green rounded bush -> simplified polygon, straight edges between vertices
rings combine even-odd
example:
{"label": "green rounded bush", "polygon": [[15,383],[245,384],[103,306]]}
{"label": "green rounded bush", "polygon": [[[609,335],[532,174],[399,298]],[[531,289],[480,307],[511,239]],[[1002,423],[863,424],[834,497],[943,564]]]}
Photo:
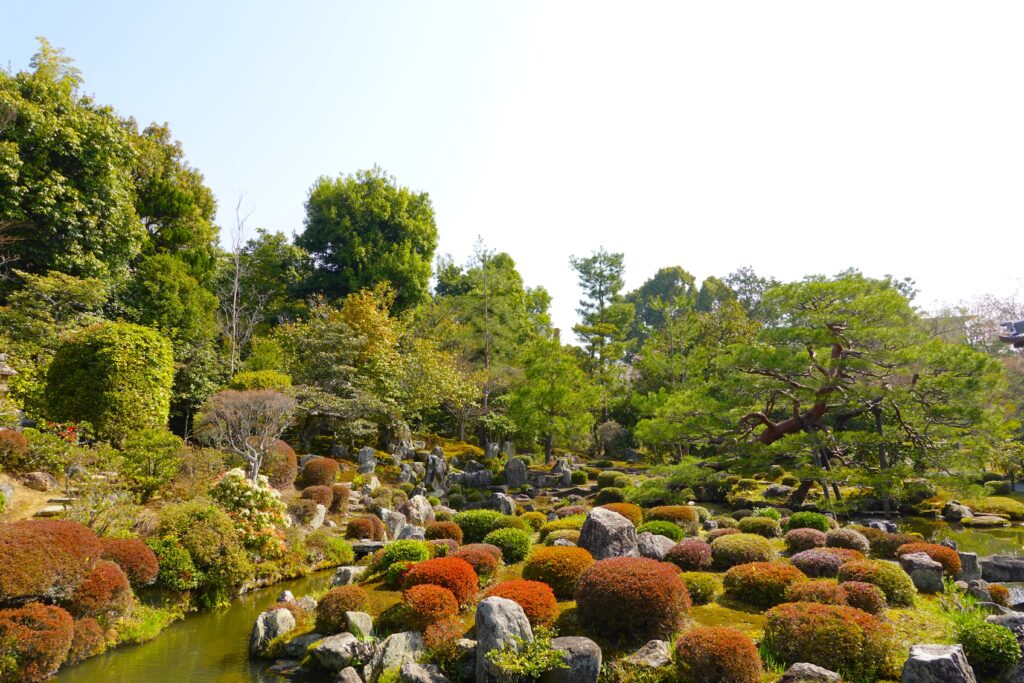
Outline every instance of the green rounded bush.
{"label": "green rounded bush", "polygon": [[1010,670],[1021,658],[1020,646],[1014,633],[1004,626],[988,623],[980,620],[957,629],[956,638],[963,646],[968,660],[976,675],[982,680],[993,679]]}
{"label": "green rounded bush", "polygon": [[755,508],[753,512],[753,517],[766,517],[778,521],[782,519],[782,514],[776,508],[770,507],[763,507],[759,508]]}
{"label": "green rounded bush", "polygon": [[545,540],[549,534],[556,531],[569,530],[579,531],[582,527],[586,519],[586,515],[580,514],[550,521],[542,525],[539,531],[541,541]]}
{"label": "green rounded bush", "polygon": [[719,569],[725,570],[737,565],[753,562],[767,562],[775,558],[775,552],[770,542],[762,536],[741,533],[718,537],[711,544],[714,565]]}
{"label": "green rounded bush", "polygon": [[494,545],[501,549],[503,559],[506,564],[512,564],[520,562],[526,558],[529,553],[531,545],[530,535],[523,530],[511,528],[502,528],[491,532],[484,537],[483,542]]}
{"label": "green rounded bush", "polygon": [[702,605],[712,602],[717,594],[721,589],[721,584],[718,578],[715,574],[704,572],[683,572],[680,576],[687,587],[694,605]]}
{"label": "green rounded bush", "polygon": [[456,514],[453,521],[462,529],[464,543],[480,543],[493,530],[513,526],[525,526],[524,522],[514,517],[510,517],[493,510],[470,510]]}
{"label": "green rounded bush", "polygon": [[431,557],[430,547],[423,541],[405,539],[395,541],[385,546],[380,554],[375,556],[371,569],[375,573],[386,571],[391,565],[400,562],[406,562],[413,563],[425,561]]}
{"label": "green rounded bush", "polygon": [[588,473],[584,470],[574,470],[571,474],[571,481],[573,485],[585,485],[588,481]]}
{"label": "green rounded bush", "polygon": [[532,531],[537,531],[547,522],[547,517],[543,513],[535,511],[527,512],[521,515],[521,518],[528,526]]}
{"label": "green rounded bush", "polygon": [[292,384],[290,376],[275,370],[259,370],[255,371],[244,371],[235,374],[227,385],[228,389],[243,391],[270,389],[283,392],[290,388]]}
{"label": "green rounded bush", "polygon": [[867,560],[856,560],[843,564],[839,569],[837,578],[840,582],[857,581],[876,585],[882,590],[889,605],[899,607],[908,607],[913,605],[916,590],[910,577],[897,565],[887,562]]}
{"label": "green rounded bush", "polygon": [[778,522],[772,518],[752,516],[739,520],[739,528],[741,532],[748,534],[755,534],[767,538],[776,538],[782,533]]}
{"label": "green rounded bush", "polygon": [[816,529],[823,532],[828,532],[831,528],[831,521],[826,515],[819,513],[806,511],[802,511],[791,514],[785,526],[786,531],[801,528],[809,528]]}
{"label": "green rounded bush", "polygon": [[632,478],[622,472],[610,471],[604,471],[599,474],[597,478],[598,489],[612,487],[622,489],[629,489],[632,485]]}
{"label": "green rounded bush", "polygon": [[681,527],[674,523],[666,521],[651,521],[640,525],[636,529],[636,534],[647,532],[657,535],[665,536],[673,540],[678,541],[682,540],[685,535],[684,531]]}
{"label": "green rounded bush", "polygon": [[617,503],[624,502],[625,498],[623,489],[615,487],[608,487],[599,490],[594,499],[594,503],[597,505],[602,505],[610,503]]}

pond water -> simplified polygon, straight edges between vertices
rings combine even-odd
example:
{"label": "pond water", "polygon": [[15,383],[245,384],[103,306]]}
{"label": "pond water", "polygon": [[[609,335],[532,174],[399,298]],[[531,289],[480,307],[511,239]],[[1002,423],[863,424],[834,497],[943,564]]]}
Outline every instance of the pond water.
{"label": "pond water", "polygon": [[308,593],[324,590],[330,586],[333,571],[326,571],[243,595],[224,608],[191,615],[173,624],[148,643],[118,648],[62,671],[54,680],[60,683],[96,683],[142,681],[149,683],[279,683],[288,680],[267,671],[272,662],[248,659],[247,643],[256,616],[273,602],[282,591],[289,590],[298,597]]}
{"label": "pond water", "polygon": [[949,539],[956,542],[959,550],[966,552],[976,552],[979,556],[996,555],[1008,555],[1019,556],[1024,555],[1024,525],[1015,525],[1001,528],[981,529],[971,529],[955,523],[951,523],[938,519],[906,518],[896,521],[900,531],[920,533],[927,541],[938,542]]}

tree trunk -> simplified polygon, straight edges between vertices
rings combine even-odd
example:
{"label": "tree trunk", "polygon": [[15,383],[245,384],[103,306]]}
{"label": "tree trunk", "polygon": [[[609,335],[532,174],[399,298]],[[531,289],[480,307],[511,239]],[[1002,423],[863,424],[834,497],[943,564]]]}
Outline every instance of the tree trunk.
{"label": "tree trunk", "polygon": [[553,433],[549,433],[546,438],[545,443],[545,453],[546,463],[550,463],[553,459]]}
{"label": "tree trunk", "polygon": [[815,482],[814,480],[802,480],[798,488],[792,493],[788,503],[789,508],[796,509],[803,505],[807,495]]}

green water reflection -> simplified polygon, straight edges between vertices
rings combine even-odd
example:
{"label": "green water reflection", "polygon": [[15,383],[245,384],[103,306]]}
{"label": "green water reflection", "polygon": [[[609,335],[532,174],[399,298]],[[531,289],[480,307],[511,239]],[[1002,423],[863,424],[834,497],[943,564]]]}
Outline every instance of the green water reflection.
{"label": "green water reflection", "polygon": [[265,671],[271,662],[250,661],[247,655],[247,642],[255,617],[275,600],[283,590],[288,589],[298,596],[329,587],[332,573],[328,571],[247,594],[237,599],[227,608],[193,615],[172,625],[151,642],[142,645],[119,648],[61,672],[54,680],[60,683],[138,682],[155,683],[278,683],[288,680]]}
{"label": "green water reflection", "polygon": [[959,550],[966,552],[976,552],[979,556],[994,555],[1010,555],[1017,556],[1024,555],[1024,526],[1018,525],[1000,528],[986,529],[968,529],[961,525],[935,519],[907,518],[897,522],[900,531],[921,533],[927,540],[934,542],[950,539],[956,542]]}

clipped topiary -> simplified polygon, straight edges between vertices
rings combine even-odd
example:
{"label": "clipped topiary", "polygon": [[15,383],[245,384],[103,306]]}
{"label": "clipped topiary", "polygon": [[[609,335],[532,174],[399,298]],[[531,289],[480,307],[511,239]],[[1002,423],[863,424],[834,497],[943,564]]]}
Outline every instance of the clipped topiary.
{"label": "clipped topiary", "polygon": [[461,527],[452,521],[439,521],[427,524],[424,535],[427,540],[446,539],[454,540],[457,544],[461,544],[463,539],[463,533]]}
{"label": "clipped topiary", "polygon": [[858,581],[847,581],[840,584],[845,592],[848,605],[877,616],[883,613],[887,605],[885,596],[881,589],[875,585]]}
{"label": "clipped topiary", "polygon": [[522,607],[532,627],[546,626],[552,623],[557,615],[557,603],[555,595],[550,586],[540,581],[515,579],[501,582],[487,591],[487,597],[500,597],[512,600]]}
{"label": "clipped topiary", "polygon": [[67,657],[73,641],[74,626],[71,615],[61,608],[32,602],[24,607],[0,610],[0,662],[4,663],[3,680],[22,683],[37,683],[54,675]]}
{"label": "clipped topiary", "polygon": [[69,604],[69,612],[78,617],[116,615],[122,612],[131,604],[133,596],[129,581],[118,565],[108,561],[100,561],[82,582]]}
{"label": "clipped topiary", "polygon": [[352,611],[362,611],[367,601],[367,592],[357,584],[332,588],[319,601],[316,608],[316,632],[326,635],[338,633],[344,630],[347,626],[345,612]]}
{"label": "clipped topiary", "polygon": [[842,565],[838,572],[839,582],[856,581],[873,584],[879,587],[884,594],[888,605],[896,607],[907,607],[913,605],[916,590],[910,577],[897,565],[881,561],[861,560],[855,560]]}
{"label": "clipped topiary", "polygon": [[93,617],[86,617],[74,621],[72,642],[65,662],[72,665],[80,663],[86,659],[102,652],[106,646],[105,634],[99,623]]}
{"label": "clipped topiary", "polygon": [[330,508],[333,502],[334,494],[331,486],[321,485],[315,485],[304,488],[301,494],[301,498],[313,501],[314,503],[322,505],[326,508]]}
{"label": "clipped topiary", "polygon": [[523,530],[511,528],[495,529],[483,538],[483,543],[494,545],[501,549],[502,557],[505,563],[512,564],[520,562],[526,558],[529,553],[531,545],[530,535]]}
{"label": "clipped topiary", "polygon": [[955,580],[961,573],[961,561],[957,551],[942,545],[922,542],[904,544],[896,549],[895,555],[898,559],[908,554],[923,553],[942,565],[944,575]]}
{"label": "clipped topiary", "polygon": [[848,528],[841,528],[828,531],[826,535],[826,547],[854,550],[866,555],[870,550],[870,544],[867,538],[855,530]]}
{"label": "clipped topiary", "polygon": [[541,541],[546,541],[548,535],[553,532],[566,530],[578,532],[582,527],[586,519],[586,515],[574,515],[569,517],[559,519],[548,522],[542,525],[539,531],[539,536]]}
{"label": "clipped topiary", "polygon": [[685,584],[690,595],[693,605],[699,605],[706,604],[713,601],[716,595],[721,589],[721,584],[717,576],[714,574],[703,572],[683,572],[680,576]]}
{"label": "clipped topiary", "polygon": [[955,634],[956,640],[962,644],[969,663],[980,680],[993,680],[1010,671],[1021,658],[1021,651],[1015,633],[1004,626],[979,620],[959,627]]}
{"label": "clipped topiary", "polygon": [[846,562],[865,559],[863,555],[857,551],[845,549],[831,548],[815,548],[810,550],[803,551],[790,557],[790,562],[810,577],[816,577],[835,578],[838,574],[840,567]]}
{"label": "clipped topiary", "polygon": [[832,525],[830,518],[823,514],[814,512],[804,511],[796,512],[789,516],[785,528],[789,530],[801,528],[809,528],[816,529],[823,532],[827,532],[831,529]]}
{"label": "clipped topiary", "polygon": [[525,579],[540,581],[549,585],[558,598],[567,599],[573,596],[580,577],[586,569],[594,563],[592,555],[586,549],[575,547],[535,547],[525,563],[522,574]]}
{"label": "clipped topiary", "polygon": [[451,591],[460,605],[467,605],[471,603],[476,594],[478,587],[478,577],[472,566],[464,560],[456,557],[434,558],[414,565],[406,575],[404,584],[407,589],[419,584],[432,584],[444,587]]}
{"label": "clipped topiary", "polygon": [[753,517],[747,517],[739,521],[739,530],[744,533],[749,534],[755,534],[767,538],[776,538],[782,533],[778,522],[772,518],[751,516]]}
{"label": "clipped topiary", "polygon": [[331,486],[337,481],[340,471],[339,464],[334,459],[323,457],[314,457],[308,461],[302,469],[300,480],[303,487],[318,486]]}
{"label": "clipped topiary", "polygon": [[[466,543],[480,543],[491,531],[508,526],[505,520],[507,516],[492,510],[469,510],[455,515],[454,521],[461,529]],[[515,521],[522,524],[517,518]]]}
{"label": "clipped topiary", "polygon": [[722,570],[738,565],[754,562],[767,562],[775,558],[775,552],[770,542],[762,536],[741,533],[739,534],[723,536],[716,539],[711,543],[714,566]]}
{"label": "clipped topiary", "polygon": [[354,518],[349,521],[346,527],[345,537],[351,539],[367,539],[377,541],[382,541],[386,534],[386,528],[382,521],[377,517],[373,515],[366,515]]}
{"label": "clipped topiary", "polygon": [[153,584],[158,576],[159,564],[155,553],[139,538],[105,538],[101,539],[102,547],[102,558],[118,565],[127,577],[133,588],[137,589]]}
{"label": "clipped topiary", "polygon": [[683,633],[675,644],[675,667],[679,683],[708,683],[714,681],[733,683],[759,683],[762,675],[762,666],[757,647],[751,638],[737,629],[726,627],[697,627]]}
{"label": "clipped topiary", "polygon": [[486,584],[497,572],[500,565],[500,553],[497,558],[493,553],[488,552],[478,547],[468,546],[463,548],[457,549],[446,556],[451,557],[455,557],[466,561],[471,565],[476,573],[481,584]]}
{"label": "clipped topiary", "polygon": [[923,539],[919,536],[901,533],[884,533],[880,536],[869,539],[871,550],[871,554],[876,558],[893,560],[897,549],[902,546],[911,543],[921,542]]}
{"label": "clipped topiary", "polygon": [[547,521],[547,517],[543,513],[535,511],[522,513],[521,518],[532,531],[538,531],[543,525]]}
{"label": "clipped topiary", "polygon": [[329,510],[329,512],[343,514],[347,512],[349,499],[351,494],[351,488],[349,484],[341,483],[336,483],[331,486],[332,494],[332,501]]}
{"label": "clipped topiary", "polygon": [[711,545],[699,539],[689,538],[681,541],[671,548],[663,559],[675,565],[684,571],[703,571],[711,568],[713,564]]}
{"label": "clipped topiary", "polygon": [[784,537],[784,541],[788,552],[793,553],[797,553],[815,548],[825,547],[826,543],[826,534],[816,529],[808,528],[797,528],[787,532]]}
{"label": "clipped topiary", "polygon": [[11,604],[33,599],[56,601],[69,600],[92,569],[102,553],[102,544],[91,530],[75,522],[63,520],[23,520],[0,525],[0,600]]}
{"label": "clipped topiary", "polygon": [[265,456],[262,471],[268,478],[270,485],[276,489],[281,490],[290,488],[296,480],[298,472],[298,460],[295,452],[290,445],[278,438],[272,445]]}
{"label": "clipped topiary", "polygon": [[706,539],[709,544],[718,538],[724,536],[742,533],[738,528],[719,528],[707,532]]}
{"label": "clipped topiary", "polygon": [[792,584],[786,589],[785,602],[811,602],[820,604],[847,605],[848,601],[846,591],[837,583],[833,580],[823,579],[815,579]]}
{"label": "clipped topiary", "polygon": [[431,555],[430,549],[424,541],[404,539],[390,543],[382,548],[379,555],[375,555],[370,567],[371,571],[375,573],[386,571],[389,567],[397,562],[417,563],[430,559]]}
{"label": "clipped topiary", "polygon": [[684,538],[685,534],[684,530],[674,522],[664,521],[650,521],[642,524],[636,528],[636,534],[647,532],[657,535],[664,536],[676,541],[680,541]]}
{"label": "clipped topiary", "polygon": [[695,525],[699,523],[700,519],[698,510],[695,507],[686,505],[666,505],[652,508],[647,512],[646,519],[653,521],[669,521],[678,524],[690,524]]}
{"label": "clipped topiary", "polygon": [[723,582],[726,596],[764,609],[786,601],[786,591],[793,584],[807,579],[806,575],[794,566],[777,562],[756,562],[734,566],[726,572]]}
{"label": "clipped topiary", "polygon": [[419,584],[405,590],[402,597],[403,603],[407,609],[407,614],[410,624],[417,630],[424,630],[432,624],[445,618],[455,615],[459,610],[459,603],[449,589],[440,586],[431,584]]}

